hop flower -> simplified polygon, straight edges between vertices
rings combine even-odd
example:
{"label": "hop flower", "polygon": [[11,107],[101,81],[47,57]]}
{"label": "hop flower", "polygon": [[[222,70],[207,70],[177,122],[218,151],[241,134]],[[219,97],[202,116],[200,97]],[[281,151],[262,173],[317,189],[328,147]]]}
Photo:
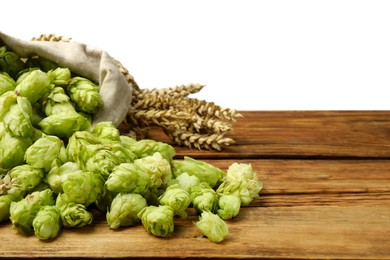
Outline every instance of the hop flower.
{"label": "hop flower", "polygon": [[99,93],[99,86],[95,84],[89,80],[85,78],[79,77],[74,77],[71,81],[68,87],[68,90],[70,94],[70,97],[77,107],[80,110],[87,113],[93,114],[97,112],[103,104],[102,96]]}
{"label": "hop flower", "polygon": [[212,213],[208,211],[204,211],[199,218],[199,221],[196,222],[195,225],[202,233],[203,235],[207,236],[208,239],[213,242],[220,242],[224,240],[228,235],[229,232],[227,224],[217,215]]}
{"label": "hop flower", "polygon": [[230,194],[239,197],[243,206],[248,206],[253,199],[259,196],[259,193],[262,188],[262,182],[258,180],[258,178],[251,165],[249,164],[238,163],[234,163],[228,168],[226,177],[222,184],[217,188],[217,193],[221,196],[225,194]]}
{"label": "hop flower", "polygon": [[167,237],[171,235],[174,230],[174,220],[173,222],[174,214],[173,209],[168,206],[164,205],[158,206],[149,206],[144,208],[139,212],[138,216],[141,220],[144,227],[149,233],[159,237]]}
{"label": "hop flower", "polygon": [[143,208],[147,207],[147,203],[145,198],[138,194],[130,194],[120,193],[116,195],[111,204],[110,209],[107,213],[106,217],[108,224],[111,229],[116,229],[122,226],[131,226],[141,221],[139,217],[138,218],[138,214]]}
{"label": "hop flower", "polygon": [[0,95],[1,95],[9,91],[13,91],[15,89],[16,85],[16,84],[15,80],[11,77],[5,72],[0,72]]}
{"label": "hop flower", "polygon": [[12,223],[14,228],[20,232],[25,234],[29,234],[33,233],[33,228],[32,224],[35,217],[38,212],[42,206],[50,205],[54,205],[54,200],[52,195],[53,193],[51,190],[47,189],[42,191],[37,191],[29,194],[21,200],[17,202],[12,202],[10,208],[10,219]]}
{"label": "hop flower", "polygon": [[31,103],[35,103],[42,98],[46,96],[49,92],[51,87],[51,83],[48,76],[45,72],[36,69],[28,73],[20,82],[15,89],[20,95],[26,97]]}
{"label": "hop flower", "polygon": [[189,193],[183,189],[181,188],[179,184],[176,184],[169,186],[166,190],[158,199],[158,200],[161,205],[165,205],[170,206],[173,210],[175,215],[182,217],[186,217],[187,215],[186,211],[185,210],[187,209],[191,202],[191,198]]}
{"label": "hop flower", "polygon": [[49,206],[44,206],[40,208],[32,223],[35,235],[41,240],[45,240],[50,239],[57,237],[58,233],[61,228],[61,217],[59,208],[54,205]]}
{"label": "hop flower", "polygon": [[184,173],[188,173],[190,175],[194,175],[199,178],[200,181],[208,183],[212,188],[216,186],[218,182],[222,180],[225,175],[224,171],[210,164],[203,161],[197,160],[185,155],[184,160],[173,160],[173,175],[177,178],[180,174]]}

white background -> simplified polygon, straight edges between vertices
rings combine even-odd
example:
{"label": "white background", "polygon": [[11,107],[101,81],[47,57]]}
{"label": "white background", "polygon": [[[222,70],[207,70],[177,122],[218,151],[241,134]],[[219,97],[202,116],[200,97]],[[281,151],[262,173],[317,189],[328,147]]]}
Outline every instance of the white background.
{"label": "white background", "polygon": [[331,1],[276,1],[228,1],[199,0],[195,1],[132,1],[74,0],[54,1],[28,0],[22,1],[14,0],[1,3],[0,30],[13,36],[27,40],[40,35],[52,33],[101,48],[123,63],[142,88],[161,88],[190,83],[201,83],[207,86],[193,97],[212,101],[221,106],[243,110],[309,110],[328,109],[333,110],[390,109],[388,90],[390,83],[390,1]]}

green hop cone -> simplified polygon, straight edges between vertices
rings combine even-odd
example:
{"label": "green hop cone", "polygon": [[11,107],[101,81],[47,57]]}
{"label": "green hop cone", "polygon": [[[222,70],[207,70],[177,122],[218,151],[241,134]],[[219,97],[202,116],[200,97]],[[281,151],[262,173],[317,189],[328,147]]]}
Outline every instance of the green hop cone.
{"label": "green hop cone", "polygon": [[48,96],[44,99],[43,104],[44,111],[46,116],[48,116],[59,113],[69,111],[75,111],[75,110],[74,106],[70,103],[70,98],[65,93],[64,89],[61,87],[54,87],[50,92]]}
{"label": "green hop cone", "polygon": [[80,153],[82,147],[92,144],[100,144],[100,142],[98,138],[91,133],[87,131],[77,131],[69,138],[67,147],[66,148],[66,153],[70,161],[79,161],[81,157]]}
{"label": "green hop cone", "polygon": [[165,205],[169,206],[173,209],[174,213],[175,216],[186,217],[187,217],[187,214],[185,210],[187,209],[191,202],[191,198],[189,193],[183,189],[181,188],[179,184],[174,184],[170,186],[166,189],[166,190],[158,199],[158,200],[161,205]]}
{"label": "green hop cone", "polygon": [[13,91],[16,87],[16,83],[14,79],[11,77],[5,72],[0,72],[0,95],[1,95],[9,91]]}
{"label": "green hop cone", "polygon": [[32,223],[35,235],[37,237],[41,240],[53,239],[53,238],[57,237],[62,225],[60,211],[58,207],[54,205],[49,206],[44,206],[40,208]]}
{"label": "green hop cone", "polygon": [[75,158],[76,163],[78,163],[84,171],[90,171],[94,173],[101,174],[106,180],[113,169],[113,168],[121,163],[121,160],[117,156],[110,146],[101,144],[89,144],[91,145],[82,146],[78,158]]}
{"label": "green hop cone", "polygon": [[52,69],[47,72],[47,74],[52,84],[56,85],[57,86],[64,86],[68,85],[71,79],[71,72],[68,68],[64,68],[58,67],[59,68]]}
{"label": "green hop cone", "polygon": [[123,163],[113,168],[111,173],[105,183],[108,190],[118,193],[122,192],[127,193],[142,193],[149,187],[150,179],[149,175],[133,163]]}
{"label": "green hop cone", "polygon": [[16,76],[19,72],[20,71],[24,69],[24,64],[16,53],[13,52],[8,50],[6,46],[2,46],[1,48],[0,46],[0,71],[4,71],[10,75],[11,77],[15,78]]}
{"label": "green hop cone", "polygon": [[152,188],[157,188],[167,184],[171,181],[172,177],[172,173],[170,163],[165,159],[162,156],[159,152],[155,152],[153,155],[138,159],[134,160],[134,164],[139,167],[143,171],[149,175],[150,179],[150,183],[149,188],[154,189]]}
{"label": "green hop cone", "polygon": [[35,103],[39,100],[44,97],[49,93],[51,86],[50,80],[47,74],[40,70],[32,70],[28,75],[23,78],[20,83],[16,86],[15,90],[22,96],[26,97],[31,103]]}
{"label": "green hop cone", "polygon": [[66,110],[68,111],[64,111],[57,113],[49,115],[51,116],[45,117],[41,122],[40,120],[39,125],[43,132],[49,135],[55,135],[61,138],[68,138],[72,136],[74,132],[88,129],[91,125],[87,118],[83,116],[79,113],[75,111],[71,110]]}
{"label": "green hop cone", "polygon": [[64,194],[57,195],[56,206],[60,208],[61,219],[64,226],[70,228],[78,228],[91,224],[93,220],[93,216],[91,212],[88,211],[85,205],[71,202],[69,203],[65,201],[67,200],[63,200],[62,195]]}
{"label": "green hop cone", "polygon": [[104,181],[103,177],[99,174],[95,174],[91,172],[83,172],[81,173],[73,174],[69,174],[65,179],[62,184],[62,188],[63,192],[62,195],[62,199],[67,202],[73,202],[78,204],[82,204],[88,206],[93,203],[98,199],[99,195],[104,192]]}
{"label": "green hop cone", "polygon": [[15,136],[26,137],[31,135],[33,131],[32,118],[32,107],[28,99],[24,97],[18,96],[17,99],[17,103],[11,105],[9,111],[5,114],[4,118],[4,122],[5,126],[10,133]]}
{"label": "green hop cone", "polygon": [[111,141],[120,142],[120,133],[118,129],[111,123],[113,122],[98,122],[91,132],[94,135],[102,141],[106,141],[110,142]]}
{"label": "green hop cone", "polygon": [[194,207],[198,213],[200,213],[204,211],[216,212],[218,205],[218,197],[216,193],[210,186],[208,183],[203,182],[198,185],[192,187],[190,192],[191,196],[191,200]]}
{"label": "green hop cone", "polygon": [[0,168],[2,169],[9,170],[18,165],[24,164],[24,159],[25,153],[32,143],[32,139],[28,137],[14,137],[6,131],[0,141]]}
{"label": "green hop cone", "polygon": [[217,215],[212,213],[208,211],[204,211],[199,218],[199,221],[196,222],[195,225],[202,233],[204,235],[211,241],[217,243],[222,241],[227,237],[229,232],[227,224]]}
{"label": "green hop cone", "polygon": [[10,214],[10,208],[11,202],[16,202],[24,198],[21,195],[17,194],[7,194],[5,195],[0,195],[0,223],[4,221],[9,220]]}
{"label": "green hop cone", "polygon": [[257,174],[253,170],[251,164],[238,163],[234,163],[228,168],[227,172],[226,177],[222,184],[217,188],[217,192],[220,196],[224,194],[230,194],[238,196],[241,200],[241,204],[244,206],[248,206],[253,199],[259,196],[259,193],[262,188],[262,182],[258,180]]}
{"label": "green hop cone", "polygon": [[232,195],[226,194],[228,195],[223,195],[219,198],[219,202],[218,203],[219,207],[217,211],[218,216],[225,220],[230,219],[237,216],[239,212],[241,206],[241,202],[240,198],[234,195]]}
{"label": "green hop cone", "polygon": [[144,208],[148,206],[145,198],[138,194],[134,194],[119,193],[112,201],[110,209],[106,214],[107,223],[111,229],[117,229],[120,227],[131,226],[135,224],[140,222],[140,218],[138,217],[138,213]]}
{"label": "green hop cone", "polygon": [[132,145],[137,142],[137,140],[129,136],[124,135],[120,135],[120,142],[124,148],[125,147],[127,149],[131,150]]}
{"label": "green hop cone", "polygon": [[159,152],[163,157],[165,159],[171,162],[176,153],[175,149],[170,145],[165,143],[149,139],[143,139],[138,141],[134,142],[131,143],[130,148],[137,156],[138,158],[142,158],[144,157],[153,155],[155,152]]}
{"label": "green hop cone", "polygon": [[168,206],[164,205],[158,206],[149,206],[144,208],[139,212],[138,216],[141,220],[143,225],[147,232],[155,236],[162,237],[168,237],[173,233],[174,229],[174,214],[173,209]]}
{"label": "green hop cone", "polygon": [[26,195],[31,192],[42,182],[44,175],[43,169],[34,168],[29,165],[25,164],[21,165],[15,167],[8,172],[11,179],[11,185],[7,192],[9,194],[18,194],[24,197]]}
{"label": "green hop cone", "polygon": [[173,179],[173,182],[178,184],[182,187],[181,188],[190,193],[192,187],[200,184],[200,182],[199,178],[194,175],[190,175],[187,173],[181,173],[177,178]]}
{"label": "green hop cone", "polygon": [[50,187],[53,191],[54,193],[58,194],[63,192],[62,185],[65,181],[67,177],[73,174],[82,174],[83,172],[79,166],[79,165],[73,162],[67,162],[63,164],[58,163],[54,163],[53,162],[52,167],[45,177],[44,180]]}
{"label": "green hop cone", "polygon": [[0,119],[2,122],[5,116],[9,111],[12,105],[16,104],[18,95],[17,94],[15,91],[7,91],[0,96]]}
{"label": "green hop cone", "polygon": [[85,78],[79,77],[74,77],[71,81],[68,87],[68,91],[71,99],[76,105],[77,109],[87,113],[94,114],[103,106],[103,100],[99,92],[99,86],[95,84],[91,81]]}
{"label": "green hop cone", "polygon": [[137,158],[135,154],[130,150],[124,147],[121,143],[122,142],[116,142],[112,141],[104,144],[108,147],[114,152],[115,156],[119,159],[121,163],[132,162]]}
{"label": "green hop cone", "polygon": [[17,202],[12,202],[10,208],[10,219],[12,223],[14,228],[20,232],[25,234],[29,234],[33,233],[33,228],[32,223],[36,215],[42,206],[50,205],[54,205],[53,192],[47,189],[43,191],[37,191],[29,194],[21,200]]}
{"label": "green hop cone", "polygon": [[190,175],[194,175],[199,178],[200,181],[208,183],[212,188],[216,186],[223,179],[225,175],[224,171],[210,164],[203,161],[197,160],[185,155],[184,160],[173,160],[173,174],[176,179],[180,174],[185,172]]}
{"label": "green hop cone", "polygon": [[50,135],[46,135],[36,141],[26,150],[25,157],[26,162],[33,167],[37,168],[41,168],[48,172],[51,168],[53,161],[60,157],[65,153],[65,149],[64,144],[62,140],[56,136]]}

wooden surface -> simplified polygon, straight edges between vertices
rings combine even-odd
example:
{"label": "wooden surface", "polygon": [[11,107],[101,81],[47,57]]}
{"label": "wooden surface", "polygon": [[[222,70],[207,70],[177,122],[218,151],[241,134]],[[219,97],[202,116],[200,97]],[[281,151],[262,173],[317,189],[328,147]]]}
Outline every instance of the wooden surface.
{"label": "wooden surface", "polygon": [[[175,219],[175,231],[172,237],[164,239],[154,237],[146,233],[141,225],[114,231],[109,229],[102,215],[95,214],[96,219],[92,225],[76,230],[63,230],[56,240],[44,243],[33,236],[29,237],[20,235],[14,231],[9,223],[0,224],[0,257],[13,257],[68,258],[73,257],[96,258],[218,258],[327,259],[390,259],[390,111],[298,112],[266,112],[246,111],[234,126],[234,131],[231,135],[238,143],[220,152],[201,151],[177,148],[178,158],[187,155],[204,160],[224,169],[234,162],[251,163],[264,185],[259,198],[253,201],[250,206],[242,208],[237,218],[227,221],[230,232],[228,238],[222,243],[212,243],[202,236],[192,223],[197,218],[190,210],[188,219]],[[170,142],[159,130],[153,130],[150,136],[161,141]]]}

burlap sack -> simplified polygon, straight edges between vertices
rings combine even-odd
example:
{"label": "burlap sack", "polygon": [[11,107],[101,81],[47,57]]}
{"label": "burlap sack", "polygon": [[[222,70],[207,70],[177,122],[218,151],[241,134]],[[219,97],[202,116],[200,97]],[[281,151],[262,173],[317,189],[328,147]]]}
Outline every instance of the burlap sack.
{"label": "burlap sack", "polygon": [[104,121],[111,121],[116,127],[123,121],[130,107],[132,95],[132,86],[128,83],[126,79],[119,69],[113,58],[105,51],[95,47],[81,43],[75,42],[27,41],[19,39],[3,33],[0,30],[0,44],[4,44],[21,57],[38,56],[48,59],[58,64],[63,67],[67,67],[72,71],[100,84],[100,93],[103,97],[104,105],[97,113],[94,117],[93,124]]}

